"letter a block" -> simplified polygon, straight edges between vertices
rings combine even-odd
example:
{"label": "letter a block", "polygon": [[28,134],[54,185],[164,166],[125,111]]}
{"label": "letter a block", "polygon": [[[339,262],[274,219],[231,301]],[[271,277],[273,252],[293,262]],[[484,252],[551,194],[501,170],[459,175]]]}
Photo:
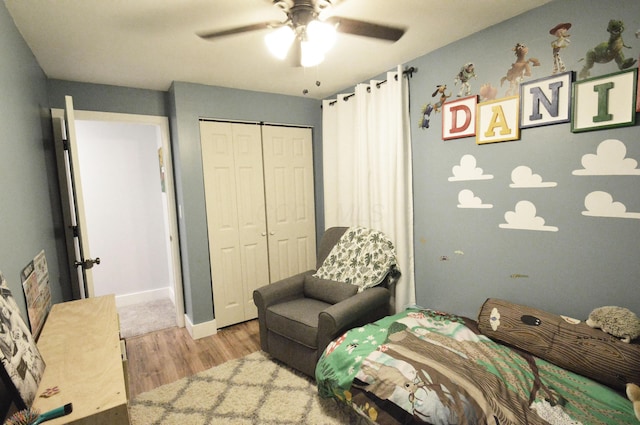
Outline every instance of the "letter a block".
{"label": "letter a block", "polygon": [[519,96],[513,96],[477,104],[477,125],[476,144],[482,144],[515,140],[519,139]]}

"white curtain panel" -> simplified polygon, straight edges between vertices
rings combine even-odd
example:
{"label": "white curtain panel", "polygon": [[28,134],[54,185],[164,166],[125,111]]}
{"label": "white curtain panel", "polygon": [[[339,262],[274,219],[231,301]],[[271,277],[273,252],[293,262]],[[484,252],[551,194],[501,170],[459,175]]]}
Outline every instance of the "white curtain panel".
{"label": "white curtain panel", "polygon": [[382,231],[394,242],[402,275],[397,285],[395,304],[397,312],[415,303],[413,236],[413,213],[410,124],[408,104],[408,83],[399,65],[396,71],[387,73],[386,82],[373,80],[368,84],[357,84],[354,93],[338,95],[336,99],[323,101],[323,159],[325,226],[363,226]]}

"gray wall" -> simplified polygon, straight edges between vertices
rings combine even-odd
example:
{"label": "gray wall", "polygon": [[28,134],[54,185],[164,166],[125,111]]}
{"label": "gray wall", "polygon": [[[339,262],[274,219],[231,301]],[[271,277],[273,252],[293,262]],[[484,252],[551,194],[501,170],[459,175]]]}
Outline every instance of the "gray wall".
{"label": "gray wall", "polygon": [[[417,302],[422,305],[475,317],[485,297],[498,297],[585,319],[592,308],[604,305],[625,306],[640,314],[640,263],[639,259],[640,219],[589,217],[583,215],[585,195],[593,191],[605,191],[624,204],[629,212],[640,212],[640,176],[574,176],[572,171],[581,167],[582,155],[594,153],[604,139],[620,139],[627,147],[626,157],[640,162],[640,144],[638,126],[573,134],[568,123],[521,130],[521,140],[476,146],[474,137],[442,141],[441,114],[432,112],[430,129],[418,129],[423,105],[435,101],[432,94],[437,84],[446,84],[454,100],[460,87],[454,85],[454,77],[465,62],[475,63],[477,78],[471,82],[476,95],[481,84],[490,83],[500,89],[498,98],[503,96],[508,84],[500,88],[500,79],[515,59],[512,49],[517,41],[529,46],[529,56],[540,59],[541,66],[532,68],[532,79],[550,76],[552,71],[551,28],[562,22],[571,22],[571,44],[560,53],[569,69],[580,71],[584,63],[581,59],[589,48],[609,38],[606,29],[609,19],[622,19],[626,25],[623,41],[632,48],[623,50],[626,57],[639,58],[640,40],[633,35],[640,27],[640,2],[634,0],[603,2],[599,0],[559,0],[500,24],[408,63],[420,69],[411,81],[411,118],[413,145],[415,220],[415,246]],[[547,225],[559,227],[557,232],[501,229],[498,224],[505,222],[504,214],[520,200],[531,200]],[[495,176],[490,181],[448,182],[452,169],[466,153],[473,155],[484,172]],[[512,169],[525,164],[546,181],[557,182],[555,189],[510,189]],[[458,209],[458,192],[469,188],[486,203],[493,204],[493,209]],[[619,71],[614,63],[595,65],[591,73],[593,77]]]}
{"label": "gray wall", "polygon": [[49,100],[52,108],[65,108],[65,95],[73,96],[74,109],[80,110],[160,116],[168,116],[167,107],[167,92],[105,85],[75,82],[51,79],[48,85]]}
{"label": "gray wall", "polygon": [[168,92],[164,92],[55,80],[49,80],[49,96],[52,107],[64,108],[64,95],[73,95],[74,109],[165,116],[169,116],[172,136],[172,148],[177,197],[182,215],[179,219],[179,226],[186,313],[194,324],[206,322],[214,318],[204,197],[204,189],[200,148],[199,119],[203,118],[288,124],[313,127],[316,197],[317,229],[323,229],[323,221],[321,149],[321,101],[306,98],[277,95],[179,82],[175,82]]}
{"label": "gray wall", "polygon": [[178,200],[182,213],[179,224],[182,253],[186,311],[194,323],[206,322],[213,318],[213,307],[209,258],[201,151],[200,147],[199,118],[276,123],[307,126],[313,126],[317,229],[323,229],[322,177],[321,170],[321,101],[306,98],[277,95],[179,82],[175,82],[170,91],[171,122],[174,158],[176,165],[176,179]]}
{"label": "gray wall", "polygon": [[172,148],[177,197],[182,215],[179,219],[179,227],[185,297],[185,311],[195,325],[214,319],[204,197],[204,189],[200,148],[199,119],[203,118],[288,124],[314,127],[313,134],[316,191],[317,229],[323,229],[322,211],[321,122],[321,110],[319,101],[307,98],[277,95],[179,82],[175,82],[168,92],[164,92],[55,80],[49,80],[49,96],[52,107],[64,107],[64,95],[73,95],[75,109],[165,116],[169,116],[172,136]]}
{"label": "gray wall", "polygon": [[62,227],[60,200],[57,189],[57,177],[47,94],[47,80],[31,52],[17,30],[3,2],[0,7],[0,100],[0,267],[25,317],[24,297],[20,279],[20,271],[44,248],[47,257],[53,301],[59,301],[70,296]]}

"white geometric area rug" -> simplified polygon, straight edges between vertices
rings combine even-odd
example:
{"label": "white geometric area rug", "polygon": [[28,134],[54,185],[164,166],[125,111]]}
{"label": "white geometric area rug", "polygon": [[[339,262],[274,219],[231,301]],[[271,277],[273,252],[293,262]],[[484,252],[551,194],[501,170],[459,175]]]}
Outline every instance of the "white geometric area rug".
{"label": "white geometric area rug", "polygon": [[130,402],[131,425],[197,425],[220,424],[249,425],[326,425],[355,423],[359,420],[356,415],[333,400],[320,398],[314,381],[272,360],[265,352],[259,351],[242,358],[230,361],[205,371],[141,394]]}

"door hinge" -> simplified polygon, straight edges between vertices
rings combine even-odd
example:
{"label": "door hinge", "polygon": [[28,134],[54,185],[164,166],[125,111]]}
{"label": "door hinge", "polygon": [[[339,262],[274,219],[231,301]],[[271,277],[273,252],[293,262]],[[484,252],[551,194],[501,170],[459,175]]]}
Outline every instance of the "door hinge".
{"label": "door hinge", "polygon": [[79,237],[79,230],[78,226],[70,226],[71,229],[73,234],[73,237]]}
{"label": "door hinge", "polygon": [[67,139],[63,139],[62,142],[63,146],[63,150],[68,151],[69,149],[69,141]]}

